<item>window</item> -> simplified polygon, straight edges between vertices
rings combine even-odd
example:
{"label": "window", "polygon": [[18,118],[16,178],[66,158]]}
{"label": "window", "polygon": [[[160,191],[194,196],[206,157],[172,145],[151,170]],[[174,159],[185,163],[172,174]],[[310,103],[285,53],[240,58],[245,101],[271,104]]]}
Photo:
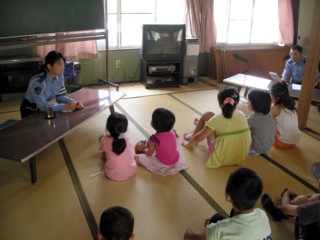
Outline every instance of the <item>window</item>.
{"label": "window", "polygon": [[[108,40],[110,49],[121,48],[140,48],[142,43],[142,25],[155,23],[164,24],[179,24],[183,23],[185,8],[185,0],[111,0],[107,1],[108,15],[108,32],[109,36]],[[105,40],[98,40],[98,49],[100,50],[105,49]]]}
{"label": "window", "polygon": [[278,7],[278,0],[214,0],[214,14],[217,31],[217,43],[224,44],[277,44],[279,41],[279,30]]}

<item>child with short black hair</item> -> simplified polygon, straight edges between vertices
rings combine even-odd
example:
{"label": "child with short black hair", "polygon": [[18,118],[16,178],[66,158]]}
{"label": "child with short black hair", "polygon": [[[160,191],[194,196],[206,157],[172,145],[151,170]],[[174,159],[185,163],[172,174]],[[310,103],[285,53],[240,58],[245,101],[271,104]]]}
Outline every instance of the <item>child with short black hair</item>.
{"label": "child with short black hair", "polygon": [[209,220],[205,220],[205,231],[201,233],[195,233],[191,230],[187,230],[184,237],[185,240],[202,240],[206,239],[215,240],[225,239],[242,240],[272,239],[270,226],[268,218],[266,214],[262,209],[254,207],[262,192],[263,186],[261,178],[253,171],[247,168],[238,168],[230,174],[225,190],[226,200],[231,203],[233,207],[232,212],[233,215],[228,218],[223,218],[220,214],[216,214]]}
{"label": "child with short black hair", "polygon": [[103,153],[103,160],[104,162],[103,169],[105,176],[112,180],[118,181],[122,181],[126,180],[134,175],[136,171],[137,167],[136,163],[133,157],[134,150],[128,135],[126,134],[128,125],[128,120],[125,115],[116,112],[109,115],[107,120],[106,127],[106,134],[99,137],[100,149]]}
{"label": "child with short black hair", "polygon": [[252,139],[250,150],[250,154],[267,154],[271,148],[274,142],[274,138],[275,126],[274,119],[270,113],[271,103],[271,99],[270,95],[267,91],[255,89],[249,92],[248,97],[248,110],[255,112],[250,115],[247,119],[251,133]]}
{"label": "child with short black hair", "polygon": [[147,142],[141,144],[141,142],[137,143],[135,147],[136,153],[137,154],[134,158],[139,165],[143,166],[152,172],[162,176],[171,175],[178,173],[178,172],[187,168],[187,164],[183,155],[180,150],[180,144],[178,136],[174,130],[172,129],[175,123],[175,117],[173,113],[169,110],[164,108],[158,108],[154,110],[152,115],[151,126],[156,130],[155,134],[151,135]]}
{"label": "child with short black hair", "polygon": [[132,213],[127,209],[123,207],[118,206],[114,206],[105,210],[102,214],[100,220],[98,238],[100,240],[134,240],[133,228],[134,230],[134,218]]}
{"label": "child with short black hair", "polygon": [[275,141],[273,146],[277,148],[288,149],[294,147],[299,142],[300,136],[300,130],[298,126],[298,118],[297,113],[295,107],[295,101],[290,97],[288,88],[286,82],[278,82],[273,84],[270,91],[271,97],[274,104],[271,109],[271,112],[276,122],[276,128]]}

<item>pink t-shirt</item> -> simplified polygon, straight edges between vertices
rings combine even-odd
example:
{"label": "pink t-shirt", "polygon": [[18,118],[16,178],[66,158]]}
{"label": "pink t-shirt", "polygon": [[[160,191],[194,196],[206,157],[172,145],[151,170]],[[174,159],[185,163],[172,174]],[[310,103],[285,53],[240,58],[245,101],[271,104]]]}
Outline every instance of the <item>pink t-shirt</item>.
{"label": "pink t-shirt", "polygon": [[127,145],[125,150],[120,155],[116,155],[112,150],[112,144],[113,138],[105,134],[100,141],[100,151],[105,153],[106,157],[106,161],[104,164],[103,169],[104,173],[109,179],[117,181],[122,181],[126,180],[135,174],[137,167],[136,163],[133,157],[134,150],[129,138],[125,136],[126,143]]}
{"label": "pink t-shirt", "polygon": [[176,133],[172,130],[171,131],[165,132],[156,133],[149,138],[148,142],[152,142],[156,144],[155,155],[158,160],[162,163],[166,165],[172,165],[176,163],[179,159],[179,152],[177,148],[177,137]]}

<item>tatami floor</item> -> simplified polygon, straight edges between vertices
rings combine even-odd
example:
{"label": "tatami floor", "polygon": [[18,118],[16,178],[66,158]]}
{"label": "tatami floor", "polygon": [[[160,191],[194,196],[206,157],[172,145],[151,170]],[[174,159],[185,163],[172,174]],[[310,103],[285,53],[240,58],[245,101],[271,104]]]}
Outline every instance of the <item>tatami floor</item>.
{"label": "tatami floor", "polygon": [[[139,167],[136,176],[124,182],[114,182],[106,179],[100,172],[101,158],[98,149],[98,136],[103,133],[109,109],[101,113],[65,137],[62,141],[51,146],[37,156],[37,166],[38,180],[35,185],[30,184],[29,164],[0,159],[0,239],[96,239],[100,215],[105,208],[115,205],[120,205],[128,208],[133,212],[135,219],[135,238],[144,240],[183,239],[184,231],[189,227],[199,232],[202,228],[204,219],[217,212],[225,214],[230,212],[231,206],[225,201],[224,189],[229,173],[236,168],[232,166],[215,169],[206,169],[205,164],[207,157],[205,142],[201,143],[192,151],[182,149],[188,163],[188,169],[174,176],[160,177]],[[116,111],[123,113],[129,118],[129,133],[133,143],[146,138],[155,131],[150,127],[151,112],[158,107],[166,107],[176,114],[175,128],[180,136],[193,129],[193,119],[208,110],[220,112],[216,98],[220,86],[209,79],[203,80],[176,88],[167,88],[147,90],[139,83],[125,84],[120,86],[120,90],[127,93],[126,97],[118,102],[115,106]],[[271,149],[267,156],[249,156],[245,166],[256,171],[264,181],[264,191],[273,197],[279,195],[285,187],[300,193],[315,192],[318,186],[310,171],[311,164],[316,161],[320,161],[319,135],[320,131],[320,116],[315,106],[311,106],[307,131],[302,132],[300,144],[295,148],[290,150]],[[279,223],[270,219],[274,239],[293,239],[293,218]],[[0,123],[8,119],[19,119],[19,101],[0,102]],[[244,98],[238,108],[249,114]],[[256,206],[261,207],[260,201]]]}

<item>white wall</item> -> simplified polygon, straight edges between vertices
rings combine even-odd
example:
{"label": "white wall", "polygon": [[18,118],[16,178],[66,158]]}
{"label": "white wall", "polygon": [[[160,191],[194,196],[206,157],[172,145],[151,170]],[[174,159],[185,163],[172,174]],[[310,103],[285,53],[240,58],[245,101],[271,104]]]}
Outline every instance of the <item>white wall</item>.
{"label": "white wall", "polygon": [[307,55],[308,50],[309,40],[311,28],[313,17],[315,2],[317,0],[300,0],[299,14],[298,29],[298,39],[297,43],[303,47],[304,49],[304,54]]}

